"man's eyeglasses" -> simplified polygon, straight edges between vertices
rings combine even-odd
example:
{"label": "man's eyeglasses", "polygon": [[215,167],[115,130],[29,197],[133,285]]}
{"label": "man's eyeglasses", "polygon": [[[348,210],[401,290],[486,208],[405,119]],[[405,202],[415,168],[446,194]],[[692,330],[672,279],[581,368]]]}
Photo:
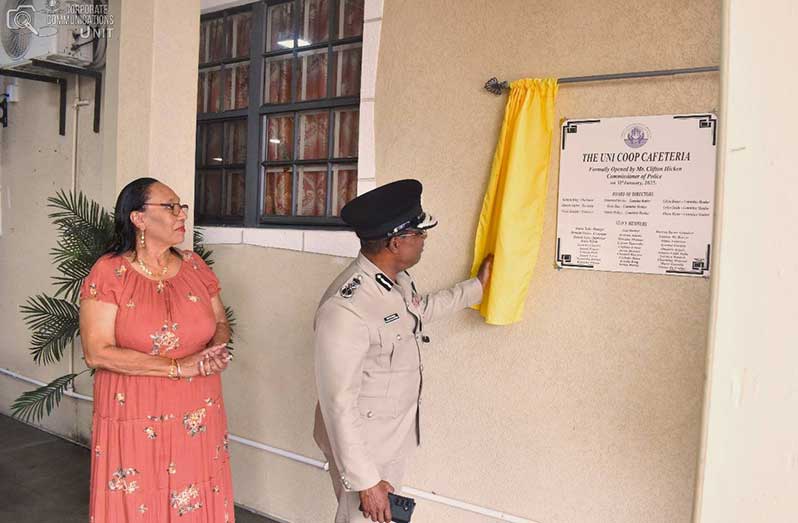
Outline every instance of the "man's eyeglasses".
{"label": "man's eyeglasses", "polygon": [[410,237],[417,236],[423,238],[427,238],[427,230],[412,229],[405,231],[400,234],[396,235],[396,237]]}
{"label": "man's eyeglasses", "polygon": [[189,206],[188,204],[170,203],[144,203],[143,206],[158,206],[170,209],[171,213],[175,216],[179,216],[182,209],[188,215]]}

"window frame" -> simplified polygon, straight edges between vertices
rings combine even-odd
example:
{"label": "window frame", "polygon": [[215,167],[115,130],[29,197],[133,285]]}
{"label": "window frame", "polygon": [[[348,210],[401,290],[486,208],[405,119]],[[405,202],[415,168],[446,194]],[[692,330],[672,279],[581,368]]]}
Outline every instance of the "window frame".
{"label": "window frame", "polygon": [[[199,205],[195,205],[195,222],[202,226],[226,226],[250,228],[278,228],[330,230],[345,230],[349,229],[338,216],[301,216],[294,214],[288,216],[266,215],[261,214],[264,203],[265,168],[290,164],[292,177],[292,214],[297,210],[298,167],[309,164],[327,166],[327,200],[325,208],[330,211],[333,191],[332,180],[334,167],[340,164],[357,166],[359,155],[352,157],[334,158],[334,119],[336,109],[350,109],[360,111],[360,91],[354,96],[334,97],[333,71],[336,48],[350,44],[361,44],[361,76],[363,64],[363,31],[357,36],[337,39],[338,12],[339,0],[328,0],[330,35],[336,34],[336,38],[300,47],[296,44],[300,29],[300,13],[303,0],[260,0],[260,1],[201,15],[200,23],[222,17],[224,26],[228,16],[248,11],[252,12],[249,56],[232,58],[198,64],[197,75],[204,69],[220,66],[220,77],[223,86],[225,66],[249,61],[248,95],[248,108],[210,113],[197,113],[197,142],[199,146],[199,131],[202,124],[246,118],[247,138],[244,191],[245,199],[243,220],[237,217],[225,218],[208,218],[199,214]],[[297,146],[298,128],[293,129],[294,138],[293,159],[284,161],[269,161],[265,160],[266,120],[270,115],[292,113],[297,121],[299,113],[315,110],[327,110],[330,116],[328,123],[328,152],[326,158],[315,160],[299,160]],[[264,65],[267,59],[276,56],[292,56],[291,100],[295,100],[299,82],[298,73],[298,54],[327,48],[327,97],[320,100],[267,105],[263,100],[265,88]],[[294,46],[290,49],[266,50],[267,14],[268,7],[287,3],[294,3]],[[200,165],[201,148],[197,146],[195,167],[195,191],[198,199],[202,197],[198,172],[208,168]],[[223,108],[224,88],[220,92],[221,101],[219,107]]]}
{"label": "window frame", "polygon": [[[206,224],[215,226],[219,225],[242,226],[242,221],[245,217],[232,216],[227,218],[213,217],[212,221],[200,214],[201,208],[199,198],[204,194],[200,191],[203,182],[198,174],[200,172],[219,171],[223,173],[227,171],[243,171],[245,178],[245,199],[246,197],[246,165],[248,161],[248,153],[244,162],[212,164],[203,164],[202,154],[207,147],[204,143],[202,148],[198,146],[195,152],[195,194],[194,217],[195,223],[202,225]],[[240,116],[225,115],[225,117],[209,119],[202,122],[198,121],[196,131],[196,140],[198,144],[201,138],[207,138],[207,134],[203,135],[199,128],[203,125],[220,124],[222,136],[220,145],[222,158],[227,155],[227,144],[226,139],[228,126],[228,122],[247,120]],[[222,184],[224,188],[225,181],[223,178]],[[246,206],[243,211],[246,213]]]}

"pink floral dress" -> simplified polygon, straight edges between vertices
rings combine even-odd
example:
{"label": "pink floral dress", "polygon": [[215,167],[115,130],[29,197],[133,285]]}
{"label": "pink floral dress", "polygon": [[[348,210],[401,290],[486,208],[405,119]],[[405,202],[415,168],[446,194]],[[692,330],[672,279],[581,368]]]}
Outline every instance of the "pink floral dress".
{"label": "pink floral dress", "polygon": [[[99,369],[95,374],[91,472],[90,523],[167,522],[234,522],[234,510],[226,418],[219,375],[176,380],[165,377],[130,376]],[[107,255],[97,261],[81,288],[81,300],[94,299],[116,305],[115,333],[117,346],[142,352],[177,359],[204,349],[215,332],[215,319],[210,300],[220,291],[218,279],[200,257],[191,252],[184,252],[182,265],[176,275],[162,281],[152,280],[137,272],[124,257]]]}

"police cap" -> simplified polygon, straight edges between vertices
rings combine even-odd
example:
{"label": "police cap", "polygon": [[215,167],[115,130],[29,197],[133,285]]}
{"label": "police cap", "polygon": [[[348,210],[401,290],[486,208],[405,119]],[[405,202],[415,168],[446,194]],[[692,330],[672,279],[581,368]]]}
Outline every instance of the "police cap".
{"label": "police cap", "polygon": [[344,222],[353,228],[360,239],[368,240],[393,237],[408,229],[426,230],[437,225],[437,220],[422,210],[421,202],[422,184],[416,179],[406,179],[390,183],[376,188],[355,198],[345,205],[341,212],[341,217]]}

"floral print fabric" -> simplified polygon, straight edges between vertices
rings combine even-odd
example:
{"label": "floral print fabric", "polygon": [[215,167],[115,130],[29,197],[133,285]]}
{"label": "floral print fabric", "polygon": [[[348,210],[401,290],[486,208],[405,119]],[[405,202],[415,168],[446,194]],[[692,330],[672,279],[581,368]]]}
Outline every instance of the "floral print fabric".
{"label": "floral print fabric", "polygon": [[[199,377],[174,381],[164,377],[131,376],[98,369],[95,375],[90,508],[90,522],[95,523],[164,522],[197,523],[234,521],[232,483],[230,471],[227,428],[220,376]],[[201,258],[190,252],[184,254],[180,271],[173,277],[160,282],[138,273],[123,257],[103,256],[95,265],[82,286],[81,299],[97,300],[116,305],[115,335],[118,346],[150,354],[173,358],[180,358],[204,349],[215,331],[215,320],[210,299],[219,293],[218,280]]]}

